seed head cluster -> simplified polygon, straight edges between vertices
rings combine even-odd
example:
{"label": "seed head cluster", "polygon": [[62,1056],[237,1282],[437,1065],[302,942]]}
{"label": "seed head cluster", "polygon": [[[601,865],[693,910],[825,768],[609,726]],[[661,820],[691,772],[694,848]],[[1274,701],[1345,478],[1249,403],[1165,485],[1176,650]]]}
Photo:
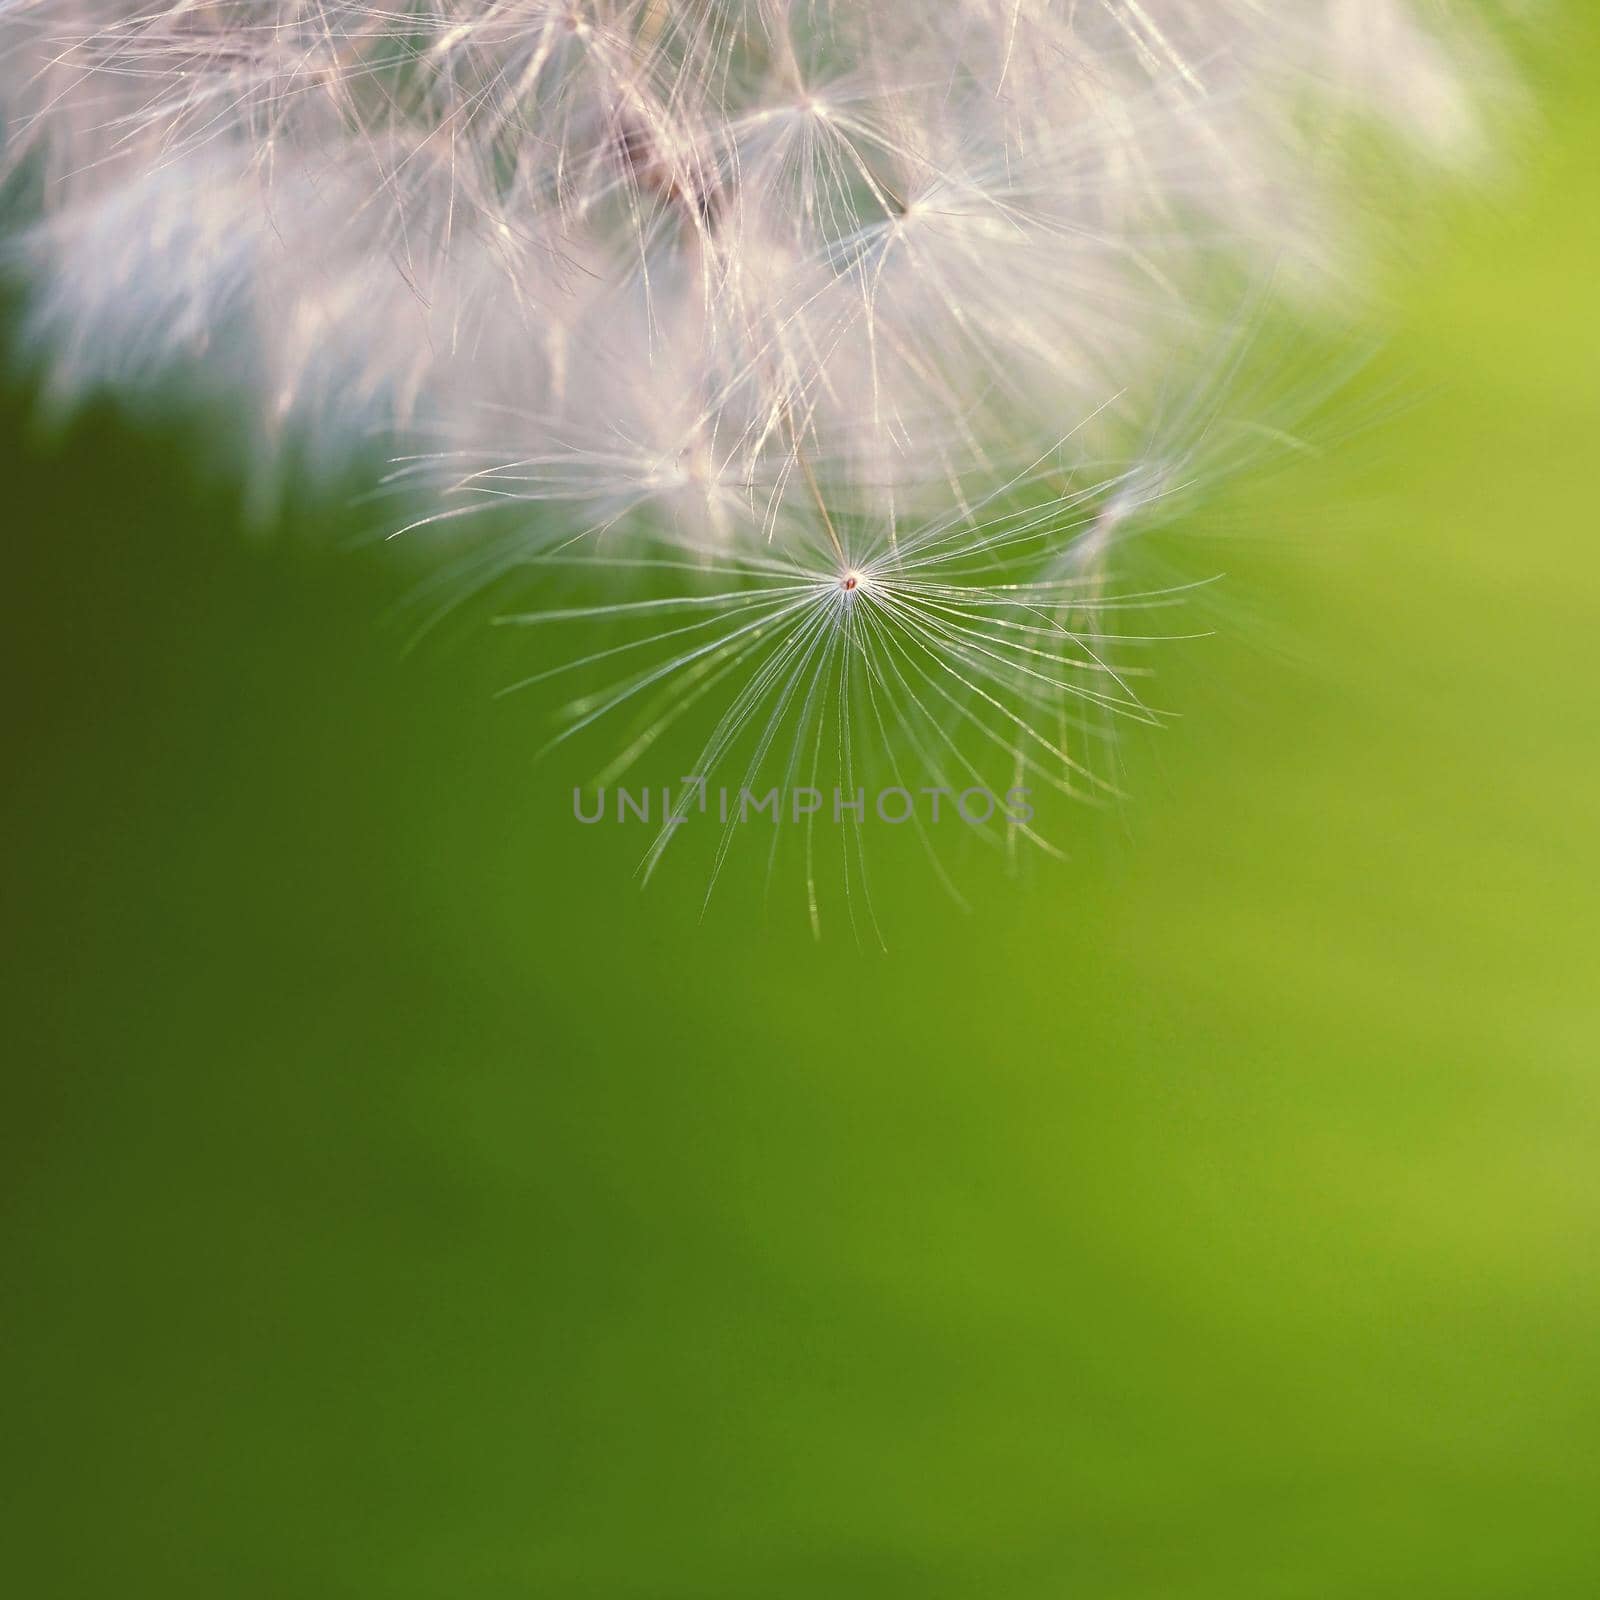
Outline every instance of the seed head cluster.
{"label": "seed head cluster", "polygon": [[0,0],[0,97],[8,188],[28,197],[7,251],[30,284],[28,332],[60,397],[185,375],[226,399],[268,460],[291,438],[337,461],[377,435],[435,529],[518,513],[485,568],[512,562],[586,563],[614,592],[603,606],[534,613],[525,622],[606,612],[652,631],[594,651],[628,676],[579,702],[573,724],[672,694],[665,717],[715,710],[708,752],[762,728],[802,764],[844,717],[854,738],[926,764],[953,760],[952,729],[969,720],[1019,762],[1076,785],[1059,708],[1140,707],[1103,645],[1114,550],[1227,452],[1218,418],[1250,422],[1226,389],[1231,308],[1264,292],[1312,300],[1352,280],[1359,211],[1336,131],[1363,124],[1418,161],[1465,165],[1479,155],[1495,57],[1463,9],[1413,0],[395,0]]}

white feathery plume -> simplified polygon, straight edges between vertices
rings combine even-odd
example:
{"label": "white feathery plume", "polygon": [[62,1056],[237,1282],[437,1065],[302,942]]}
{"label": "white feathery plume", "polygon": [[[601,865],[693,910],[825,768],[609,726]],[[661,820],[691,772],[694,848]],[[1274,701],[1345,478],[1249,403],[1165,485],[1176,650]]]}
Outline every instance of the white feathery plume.
{"label": "white feathery plume", "polygon": [[33,196],[9,254],[31,283],[29,332],[61,397],[186,372],[232,398],[268,457],[282,438],[314,439],[334,460],[377,432],[398,442],[395,481],[424,492],[423,525],[471,522],[481,508],[526,508],[486,561],[578,564],[624,596],[523,620],[638,624],[633,640],[575,654],[574,667],[613,663],[626,676],[577,705],[571,727],[646,713],[610,772],[619,773],[679,718],[710,719],[705,761],[728,762],[749,733],[757,765],[851,765],[854,748],[943,768],[996,745],[1012,769],[1073,791],[1095,786],[1079,746],[1107,714],[1147,716],[1106,634],[1120,601],[1107,572],[1122,534],[1220,468],[1217,375],[1188,353],[1218,340],[1218,269],[1295,293],[1350,279],[1350,211],[1330,133],[1363,120],[1431,162],[1469,164],[1482,151],[1484,103],[1501,81],[1486,35],[1449,5],[1403,0],[627,0],[0,0],[0,100],[9,182]]}

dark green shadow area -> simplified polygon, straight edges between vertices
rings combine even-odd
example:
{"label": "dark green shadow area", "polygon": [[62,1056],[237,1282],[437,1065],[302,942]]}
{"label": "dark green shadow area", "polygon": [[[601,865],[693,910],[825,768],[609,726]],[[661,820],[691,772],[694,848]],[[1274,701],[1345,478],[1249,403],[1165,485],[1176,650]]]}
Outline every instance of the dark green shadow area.
{"label": "dark green shadow area", "polygon": [[0,643],[4,1058],[0,1565],[18,1596],[412,1600],[1255,1600],[1561,1600],[1600,1593],[1600,1279],[1595,644],[1600,618],[1590,457],[1600,402],[1598,53],[1576,37],[1562,53],[1527,187],[1489,207],[1449,204],[1396,293],[1407,332],[1363,397],[1422,396],[1374,429],[1233,494],[1199,548],[1166,552],[1198,576],[1225,569],[1213,640],[1156,660],[1175,728],[1128,745],[1127,806],[1067,823],[1072,860],[1009,879],[978,864],[974,911],[962,915],[913,859],[888,859],[877,883],[889,955],[836,928],[817,946],[793,901],[732,894],[701,923],[693,871],[638,892],[629,879],[642,839],[572,825],[565,774],[533,763],[550,702],[496,698],[528,648],[469,608],[411,652],[389,614],[417,574],[362,540],[368,515],[303,511],[255,528],[189,436],[98,410],[52,443],[13,401],[6,417]]}

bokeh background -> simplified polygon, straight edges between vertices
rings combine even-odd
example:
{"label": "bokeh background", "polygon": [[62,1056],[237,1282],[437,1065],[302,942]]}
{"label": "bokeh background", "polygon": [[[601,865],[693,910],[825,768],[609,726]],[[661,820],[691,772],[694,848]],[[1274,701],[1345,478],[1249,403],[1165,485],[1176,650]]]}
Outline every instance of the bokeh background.
{"label": "bokeh background", "polygon": [[1123,748],[1128,802],[1066,820],[1070,861],[1011,876],[980,862],[964,914],[915,861],[886,861],[876,883],[888,955],[837,926],[817,945],[790,891],[699,907],[692,873],[637,890],[638,835],[572,826],[566,774],[533,763],[550,703],[496,697],[527,647],[469,607],[412,649],[406,595],[417,576],[338,495],[262,514],[213,429],[174,413],[94,407],[62,431],[18,378],[5,405],[1,687],[4,1055],[0,1559],[18,1596],[658,1599],[1537,1599],[1600,1594],[1600,992],[1595,439],[1600,423],[1600,56],[1592,23],[1571,15],[1529,51],[1542,120],[1493,195],[1417,195],[1386,285],[1399,336],[1347,396],[1352,425],[1270,475],[1234,484],[1171,562],[1218,584],[1205,640],[1159,653],[1159,699],[1182,719]]}

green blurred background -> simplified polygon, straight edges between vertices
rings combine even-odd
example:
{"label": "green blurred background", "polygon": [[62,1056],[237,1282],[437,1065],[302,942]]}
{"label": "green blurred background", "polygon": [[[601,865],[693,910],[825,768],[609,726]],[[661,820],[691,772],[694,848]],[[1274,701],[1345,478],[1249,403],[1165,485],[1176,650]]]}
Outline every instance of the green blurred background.
{"label": "green blurred background", "polygon": [[205,465],[194,432],[97,409],[59,436],[12,396],[3,461],[4,1339],[0,1564],[17,1596],[688,1597],[1166,1600],[1405,1596],[1497,1600],[1600,1594],[1600,1067],[1594,443],[1600,420],[1600,49],[1571,21],[1531,67],[1545,119],[1514,185],[1416,214],[1389,289],[1402,334],[1351,401],[1383,424],[1228,493],[1188,569],[1228,572],[1213,639],[1159,655],[1159,695],[1183,720],[1127,746],[1129,804],[1071,820],[1067,865],[980,874],[968,916],[912,863],[879,874],[888,956],[834,932],[814,945],[800,905],[730,903],[699,923],[692,875],[636,892],[637,835],[571,826],[566,789],[532,760],[550,704],[496,698],[523,646],[470,612],[411,652],[390,612],[417,574],[358,540],[367,516],[298,511],[251,529],[226,465]]}

